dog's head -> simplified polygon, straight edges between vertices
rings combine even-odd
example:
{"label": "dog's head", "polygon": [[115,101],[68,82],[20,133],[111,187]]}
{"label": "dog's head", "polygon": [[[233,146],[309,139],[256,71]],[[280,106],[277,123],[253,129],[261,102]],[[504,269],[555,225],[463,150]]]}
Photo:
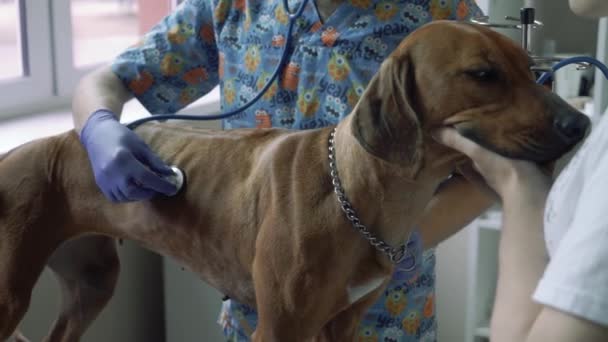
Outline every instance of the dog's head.
{"label": "dog's head", "polygon": [[356,108],[352,126],[353,134],[366,150],[376,156],[389,162],[420,169],[425,152],[431,144],[440,149],[429,134],[435,129],[442,126],[453,126],[462,134],[487,148],[507,157],[543,162],[554,160],[572,148],[584,135],[589,125],[589,119],[543,86],[537,85],[530,69],[531,60],[524,50],[509,39],[487,28],[473,24],[439,21],[426,25],[409,35],[387,59],[370,83]]}

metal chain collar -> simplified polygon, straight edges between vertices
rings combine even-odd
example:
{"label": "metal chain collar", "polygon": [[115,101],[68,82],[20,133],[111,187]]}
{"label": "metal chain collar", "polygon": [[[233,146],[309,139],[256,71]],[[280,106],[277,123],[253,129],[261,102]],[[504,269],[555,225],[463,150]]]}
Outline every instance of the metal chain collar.
{"label": "metal chain collar", "polygon": [[[334,190],[341,207],[347,218],[352,224],[355,229],[359,231],[368,242],[379,251],[387,255],[392,263],[397,264],[403,261],[409,255],[414,259],[414,255],[407,248],[407,242],[398,247],[393,247],[375,235],[363,224],[362,224],[355,211],[345,194],[338,175],[335,155],[334,140],[337,128],[334,128],[330,134],[329,141],[329,161],[330,173]],[[411,268],[412,270],[415,266],[415,261]]]}

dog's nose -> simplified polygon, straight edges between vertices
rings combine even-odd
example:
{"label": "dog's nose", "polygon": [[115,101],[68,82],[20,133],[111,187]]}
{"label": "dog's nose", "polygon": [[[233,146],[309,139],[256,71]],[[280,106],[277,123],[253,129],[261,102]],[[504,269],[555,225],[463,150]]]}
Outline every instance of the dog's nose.
{"label": "dog's nose", "polygon": [[590,121],[587,116],[580,114],[575,115],[566,115],[560,116],[555,118],[554,122],[554,126],[557,130],[563,137],[566,141],[576,142],[582,138],[588,128]]}

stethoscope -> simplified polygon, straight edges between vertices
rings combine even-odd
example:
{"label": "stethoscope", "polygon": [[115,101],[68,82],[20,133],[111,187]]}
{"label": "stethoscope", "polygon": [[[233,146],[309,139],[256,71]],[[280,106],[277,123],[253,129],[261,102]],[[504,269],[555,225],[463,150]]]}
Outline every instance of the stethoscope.
{"label": "stethoscope", "polygon": [[[178,120],[221,120],[238,114],[246,110],[258,101],[266,92],[277,78],[288,58],[288,53],[291,47],[293,30],[296,22],[302,15],[310,0],[303,0],[298,9],[294,12],[290,11],[288,0],[282,0],[283,7],[288,16],[288,27],[286,40],[282,55],[273,73],[264,86],[256,96],[240,107],[224,113],[213,115],[185,115],[175,114],[153,115],[136,120],[126,125],[130,129],[134,129],[145,122],[152,121],[156,121],[173,119]],[[567,65],[574,64],[587,63],[596,67],[602,72],[604,76],[608,79],[608,67],[596,59],[588,56],[578,56],[562,60],[540,76],[537,80],[537,84],[543,84],[550,79],[557,70]],[[402,264],[398,265],[398,271],[409,272],[416,268],[416,258],[409,248],[407,248],[407,255]],[[182,171],[174,167],[175,176],[179,184],[178,189],[182,186],[184,177]]]}
{"label": "stethoscope", "polygon": [[146,122],[151,121],[175,119],[178,120],[221,120],[238,114],[246,110],[258,101],[266,92],[277,78],[282,69],[287,62],[289,51],[291,47],[293,30],[296,22],[302,15],[306,7],[310,0],[302,0],[298,9],[294,12],[290,11],[288,0],[283,0],[282,2],[284,9],[288,16],[288,27],[286,40],[282,55],[273,73],[266,83],[264,87],[260,90],[256,96],[240,107],[224,113],[212,115],[190,115],[172,114],[154,115],[136,120],[126,125],[128,128],[133,129]]}
{"label": "stethoscope", "polygon": [[607,66],[598,60],[592,57],[586,56],[576,56],[574,57],[567,58],[560,61],[551,67],[551,70],[544,73],[537,79],[537,84],[543,84],[553,77],[553,74],[558,70],[568,65],[574,64],[579,65],[582,63],[584,63],[595,66],[604,76],[608,81],[608,66]]}

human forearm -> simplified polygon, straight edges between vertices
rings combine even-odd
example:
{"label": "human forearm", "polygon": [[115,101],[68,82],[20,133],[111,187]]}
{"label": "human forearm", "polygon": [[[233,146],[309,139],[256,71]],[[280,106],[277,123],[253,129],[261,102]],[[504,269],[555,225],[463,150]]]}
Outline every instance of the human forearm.
{"label": "human forearm", "polygon": [[106,109],[120,116],[123,106],[132,96],[129,91],[125,88],[120,80],[113,72],[109,66],[104,66],[83,77],[79,83],[75,91],[72,105],[74,126],[79,133],[92,112],[101,109]]}
{"label": "human forearm", "polygon": [[460,175],[455,175],[442,187],[427,206],[419,223],[420,230],[425,248],[431,248],[453,235],[490,207],[496,200]]}
{"label": "human forearm", "polygon": [[[552,307],[553,300],[543,300],[549,305],[543,306],[533,301],[532,292],[536,291],[536,301],[539,291],[539,281],[543,276],[549,260],[544,239],[543,214],[551,180],[538,166],[530,162],[505,158],[485,149],[474,142],[463,137],[454,129],[446,128],[438,131],[435,136],[438,141],[463,153],[473,160],[475,168],[484,179],[486,183],[502,200],[504,221],[499,249],[499,258],[498,281],[491,326],[491,341],[496,342],[550,342],[604,341],[608,334],[605,327]],[[557,259],[561,254],[553,255],[554,274],[563,272],[583,271],[582,275],[574,278],[582,279],[579,288],[586,288],[592,291],[603,286],[605,282],[603,276],[598,277],[595,286],[590,285],[590,278],[581,267],[573,267],[565,271],[561,268],[580,248],[572,247],[562,254],[562,260]],[[577,225],[574,219],[570,224],[589,234],[594,234],[592,239],[597,239],[597,233],[588,232],[589,222],[603,222],[600,217],[589,221],[591,213],[603,212],[592,206],[583,206],[575,209],[580,212],[574,217],[582,217],[586,219]],[[598,178],[587,180],[588,184],[593,184],[589,202],[583,202],[580,198],[578,204],[596,202],[606,192],[598,184],[605,183],[605,172],[600,172]],[[585,270],[595,272],[606,268],[595,265]],[[604,315],[602,311],[595,311],[597,320],[601,322]],[[559,248],[572,239],[564,236]],[[601,299],[601,295],[590,295],[590,301],[597,301],[596,297]],[[599,248],[606,245],[603,241],[594,241]],[[570,232],[578,237],[582,232]],[[562,303],[573,303],[570,298]],[[560,286],[563,281],[558,281],[555,286]],[[601,262],[607,258],[597,257]],[[554,291],[550,298],[556,298]],[[588,213],[579,211],[588,209]],[[580,296],[575,286],[576,295]],[[570,274],[565,279],[574,275]]]}
{"label": "human forearm", "polygon": [[[167,164],[156,155],[137,134],[118,121],[116,117],[120,115],[124,104],[131,96],[120,80],[109,67],[104,67],[89,74],[82,79],[76,90],[73,102],[73,118],[76,130],[80,135],[80,140],[88,155],[97,185],[106,198],[113,202],[125,202],[145,200],[152,198],[160,194],[169,196],[175,193],[176,188],[165,176],[174,174]],[[117,155],[116,151],[122,152]]]}
{"label": "human forearm", "polygon": [[[499,250],[498,281],[496,295],[492,317],[491,338],[493,342],[512,341],[525,341],[534,322],[537,318],[543,306],[532,301],[532,295],[544,271],[548,261],[548,257],[545,246],[543,230],[543,213],[546,197],[550,186],[548,179],[539,177],[531,183],[538,185],[534,187],[523,185],[515,178],[510,191],[506,191],[503,200],[503,227]],[[521,174],[515,177],[535,177],[539,174]],[[525,180],[530,185],[530,179]]]}

